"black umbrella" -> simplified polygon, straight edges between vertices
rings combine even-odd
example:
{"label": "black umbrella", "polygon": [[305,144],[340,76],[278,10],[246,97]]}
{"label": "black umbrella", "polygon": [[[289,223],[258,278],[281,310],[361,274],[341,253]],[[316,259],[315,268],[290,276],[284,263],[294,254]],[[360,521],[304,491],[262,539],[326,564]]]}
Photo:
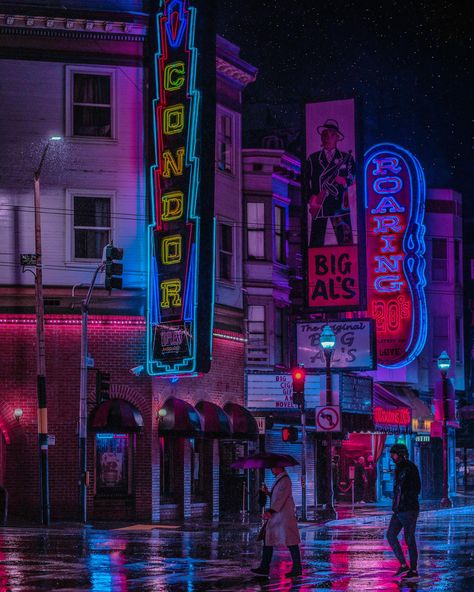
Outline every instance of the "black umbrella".
{"label": "black umbrella", "polygon": [[231,468],[238,469],[260,469],[277,467],[294,466],[299,464],[295,458],[289,455],[263,452],[238,459],[231,464]]}

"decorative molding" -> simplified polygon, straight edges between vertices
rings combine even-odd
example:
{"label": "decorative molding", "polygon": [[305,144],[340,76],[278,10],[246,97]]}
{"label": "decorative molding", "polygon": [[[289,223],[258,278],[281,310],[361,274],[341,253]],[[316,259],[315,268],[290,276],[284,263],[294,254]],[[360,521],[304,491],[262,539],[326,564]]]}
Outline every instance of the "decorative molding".
{"label": "decorative molding", "polygon": [[246,86],[256,80],[256,73],[250,73],[245,71],[233,64],[218,56],[216,58],[216,67],[217,73],[225,76],[238,82],[244,86]]}
{"label": "decorative molding", "polygon": [[[50,35],[59,36],[64,36],[64,32],[68,32],[73,31],[76,35],[81,32],[89,37],[91,33],[99,35],[101,39],[107,38],[113,40],[143,41],[147,33],[147,28],[145,24],[115,21],[111,21],[71,18],[37,16],[15,15],[0,13],[0,32],[7,33],[15,32],[19,34],[35,34],[44,35],[43,31],[47,30]],[[11,27],[13,31],[1,28],[4,25]]]}

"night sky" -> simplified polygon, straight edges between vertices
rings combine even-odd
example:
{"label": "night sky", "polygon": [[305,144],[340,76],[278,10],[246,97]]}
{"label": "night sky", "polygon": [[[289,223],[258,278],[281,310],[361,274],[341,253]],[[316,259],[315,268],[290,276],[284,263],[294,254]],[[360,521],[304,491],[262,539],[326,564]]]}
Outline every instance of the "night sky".
{"label": "night sky", "polygon": [[451,187],[463,193],[465,209],[474,217],[470,187],[472,182],[472,114],[474,101],[472,79],[472,4],[467,1],[384,0],[379,2],[329,0],[322,2],[318,0],[223,0],[218,3],[217,32],[241,47],[241,57],[259,68],[258,80],[245,91],[244,145],[255,147],[256,131],[274,127],[289,128],[295,135],[300,126],[303,101],[310,100],[344,98],[356,95],[362,97],[365,148],[382,141],[396,142],[413,152],[422,163],[429,187]]}

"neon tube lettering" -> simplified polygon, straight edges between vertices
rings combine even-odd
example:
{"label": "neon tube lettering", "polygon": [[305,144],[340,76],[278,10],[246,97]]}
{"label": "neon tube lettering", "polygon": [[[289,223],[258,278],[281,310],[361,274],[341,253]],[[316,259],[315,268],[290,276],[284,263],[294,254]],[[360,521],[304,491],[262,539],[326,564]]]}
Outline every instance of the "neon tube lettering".
{"label": "neon tube lettering", "polygon": [[372,209],[371,212],[372,214],[393,213],[403,213],[405,210],[405,208],[399,204],[393,196],[386,196],[382,197],[376,208]]}
{"label": "neon tube lettering", "polygon": [[181,147],[176,150],[176,159],[170,150],[165,150],[162,155],[163,163],[163,171],[162,176],[165,178],[171,178],[171,171],[176,176],[181,176],[183,173],[184,158],[185,152],[185,148]]}
{"label": "neon tube lettering", "polygon": [[392,276],[388,275],[386,276],[382,276],[375,279],[374,284],[375,289],[380,292],[397,292],[406,283],[397,275]]}
{"label": "neon tube lettering", "polygon": [[381,247],[381,251],[382,253],[389,252],[395,252],[396,250],[392,243],[396,239],[396,235],[391,234],[389,235],[384,235],[380,236],[380,238],[385,244]]}
{"label": "neon tube lettering", "polygon": [[178,279],[173,279],[171,280],[165,280],[161,282],[160,286],[162,295],[162,299],[159,305],[163,308],[178,307],[182,306],[182,300],[180,295],[181,287],[181,281]]}
{"label": "neon tube lettering", "polygon": [[164,90],[172,92],[178,90],[184,85],[185,81],[185,65],[183,61],[178,61],[166,65],[164,69]]}
{"label": "neon tube lettering", "polygon": [[374,190],[379,194],[386,194],[397,193],[402,189],[403,185],[402,180],[398,177],[383,177],[375,180],[373,186]]}
{"label": "neon tube lettering", "polygon": [[180,262],[182,257],[182,235],[173,235],[163,238],[161,246],[161,257],[163,264],[168,265],[175,264]]}
{"label": "neon tube lettering", "polygon": [[374,221],[376,222],[376,226],[374,229],[374,233],[387,233],[389,229],[395,232],[399,232],[402,230],[402,226],[400,224],[400,218],[397,216],[374,216]]}
{"label": "neon tube lettering", "polygon": [[164,194],[161,199],[162,205],[162,212],[161,217],[162,221],[171,221],[179,219],[183,215],[184,203],[184,195],[181,191],[177,191]]}
{"label": "neon tube lettering", "polygon": [[381,255],[379,256],[375,256],[375,260],[379,263],[378,264],[375,270],[376,273],[394,272],[398,271],[400,267],[400,263],[404,257],[403,255],[393,255],[389,257]]}
{"label": "neon tube lettering", "polygon": [[386,175],[388,171],[395,174],[400,172],[402,170],[402,166],[398,166],[399,159],[395,157],[386,157],[382,158],[375,158],[371,161],[377,166],[373,172],[374,176],[382,175]]}
{"label": "neon tube lettering", "polygon": [[184,122],[184,104],[178,104],[166,108],[163,112],[163,133],[166,135],[171,135],[180,133],[183,131],[185,123]]}

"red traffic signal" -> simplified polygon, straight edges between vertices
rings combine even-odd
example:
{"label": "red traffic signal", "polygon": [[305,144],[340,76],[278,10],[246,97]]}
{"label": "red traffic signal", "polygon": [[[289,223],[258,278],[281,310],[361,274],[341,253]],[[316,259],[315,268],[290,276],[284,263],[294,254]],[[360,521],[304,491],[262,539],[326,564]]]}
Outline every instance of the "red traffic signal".
{"label": "red traffic signal", "polygon": [[296,427],[292,426],[287,426],[289,427],[283,427],[282,430],[282,440],[285,442],[295,443],[298,439],[298,430]]}
{"label": "red traffic signal", "polygon": [[299,367],[292,370],[293,392],[295,394],[304,394],[305,377],[306,375],[305,370]]}

